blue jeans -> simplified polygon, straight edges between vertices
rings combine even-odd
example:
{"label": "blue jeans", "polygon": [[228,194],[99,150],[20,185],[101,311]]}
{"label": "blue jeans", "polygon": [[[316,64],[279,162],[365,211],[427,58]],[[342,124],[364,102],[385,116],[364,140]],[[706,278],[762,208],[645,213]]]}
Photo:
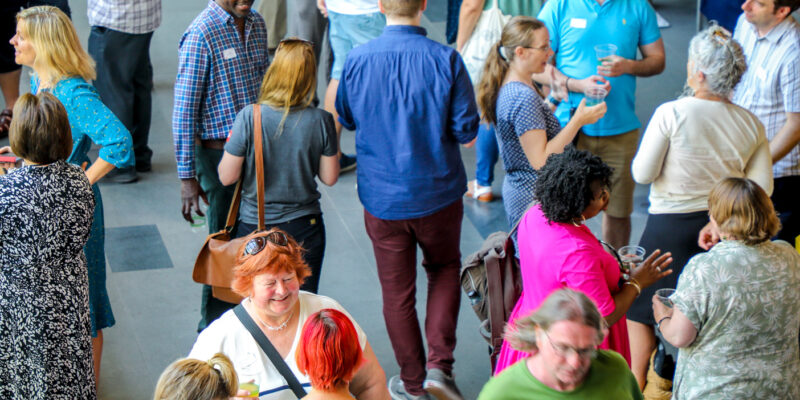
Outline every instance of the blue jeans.
{"label": "blue jeans", "polygon": [[481,186],[491,186],[494,178],[494,168],[499,156],[499,150],[494,125],[482,124],[479,125],[476,144],[476,176],[477,184]]}

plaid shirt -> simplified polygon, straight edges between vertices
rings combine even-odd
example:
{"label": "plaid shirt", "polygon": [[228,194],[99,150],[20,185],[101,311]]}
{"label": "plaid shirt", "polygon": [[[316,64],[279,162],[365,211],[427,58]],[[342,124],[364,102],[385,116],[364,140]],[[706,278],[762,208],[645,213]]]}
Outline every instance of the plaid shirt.
{"label": "plaid shirt", "polygon": [[132,34],[143,34],[155,31],[159,26],[161,22],[161,0],[88,0],[88,5],[87,12],[90,25],[95,26],[100,26],[122,32]]}
{"label": "plaid shirt", "polygon": [[208,7],[192,22],[180,41],[178,73],[174,89],[173,134],[179,179],[195,178],[195,166],[194,147],[196,137],[202,140],[225,139],[239,111],[256,100],[261,82],[268,66],[266,23],[259,14],[251,11],[245,21],[245,41],[241,40],[234,18],[213,1],[209,0]]}
{"label": "plaid shirt", "polygon": [[[767,139],[771,142],[786,122],[786,112],[800,113],[800,25],[791,16],[773,28],[763,37],[759,38],[755,27],[742,15],[739,19],[733,36],[742,46],[747,62],[747,70],[735,90],[733,98],[734,103],[752,112],[758,117],[765,127]],[[800,145],[796,145],[786,156],[773,165],[773,174],[775,178],[800,175]]]}

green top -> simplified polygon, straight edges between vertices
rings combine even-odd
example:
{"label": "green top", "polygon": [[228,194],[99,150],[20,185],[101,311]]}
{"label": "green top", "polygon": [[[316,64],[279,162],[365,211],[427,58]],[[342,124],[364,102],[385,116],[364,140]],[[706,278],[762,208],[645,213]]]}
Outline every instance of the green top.
{"label": "green top", "polygon": [[[497,0],[498,6],[504,15],[511,16],[517,16],[521,15],[535,17],[538,15],[542,5],[542,0]],[[493,0],[485,0],[484,9],[485,10],[492,8]]]}
{"label": "green top", "polygon": [[571,391],[561,392],[546,386],[533,376],[527,367],[524,359],[509,367],[498,375],[489,380],[480,393],[478,400],[526,400],[530,399],[545,400],[577,399],[584,400],[602,400],[606,399],[621,400],[644,400],[637,383],[624,358],[616,352],[607,350],[599,350],[596,357],[592,361],[590,369],[586,379],[580,387]]}
{"label": "green top", "polygon": [[676,293],[670,297],[674,304],[692,323],[698,330],[697,338],[690,346],[680,349],[673,389],[675,399],[797,399],[800,392],[800,356],[797,337],[800,322],[800,256],[788,243],[781,241],[769,241],[750,246],[739,241],[727,240],[719,243],[707,252],[696,255],[686,265],[679,279]]}

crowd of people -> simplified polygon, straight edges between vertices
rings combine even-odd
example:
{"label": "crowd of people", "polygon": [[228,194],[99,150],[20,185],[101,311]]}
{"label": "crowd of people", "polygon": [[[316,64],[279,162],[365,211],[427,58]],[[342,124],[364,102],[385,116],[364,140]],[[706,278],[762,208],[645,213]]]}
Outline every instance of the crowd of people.
{"label": "crowd of people", "polygon": [[[287,11],[285,0],[262,0],[256,13],[252,0],[211,0],[180,37],[172,123],[183,219],[207,218],[209,234],[224,229],[238,181],[241,188],[240,212],[231,236],[245,239],[233,269],[232,291],[244,299],[237,304],[217,298],[211,285],[203,288],[198,336],[187,357],[167,366],[155,389],[154,399],[328,399],[463,400],[453,372],[459,306],[463,196],[492,202],[492,172],[499,157],[505,170],[502,198],[509,229],[513,228],[523,290],[510,317],[496,366],[478,399],[621,399],[800,398],[800,254],[791,246],[800,233],[800,24],[790,15],[800,7],[799,0],[746,0],[733,34],[714,24],[694,36],[689,43],[685,94],[656,108],[642,136],[635,112],[636,78],[661,74],[667,58],[653,7],[646,0],[463,0],[455,48],[430,40],[421,24],[427,0],[298,0]],[[0,60],[0,81],[8,109],[0,112],[0,133],[9,137],[0,185],[0,395],[9,399],[96,399],[104,329],[115,324],[105,284],[103,201],[96,183],[101,179],[128,184],[152,169],[148,141],[153,73],[149,53],[150,41],[161,20],[161,0],[89,0],[89,51],[83,50],[65,1],[13,1],[13,32]],[[327,242],[317,183],[334,186],[341,172],[356,169],[365,228],[374,250],[386,331],[401,373],[388,379],[362,328],[337,301],[318,292]],[[512,16],[486,54],[479,77],[470,75],[459,53],[479,31],[481,11],[492,9]],[[622,247],[629,246],[634,183],[650,184],[648,216],[638,261],[625,258]],[[424,327],[416,312],[417,251],[428,281]],[[468,182],[461,151],[476,146],[477,178]],[[355,131],[355,155],[341,153],[341,129]],[[19,95],[20,67],[31,68],[31,93]],[[318,68],[329,74],[324,100],[316,97]],[[602,241],[584,223],[602,215]],[[320,59],[325,31],[330,41],[331,65]],[[94,144],[100,149],[95,160],[87,155]],[[596,46],[614,50],[598,56]]]}

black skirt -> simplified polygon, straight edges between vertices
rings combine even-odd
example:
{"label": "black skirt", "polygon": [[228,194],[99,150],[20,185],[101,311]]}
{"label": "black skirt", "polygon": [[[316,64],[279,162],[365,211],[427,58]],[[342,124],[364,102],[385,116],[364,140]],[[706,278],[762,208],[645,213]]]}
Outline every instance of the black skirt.
{"label": "black skirt", "polygon": [[673,261],[670,267],[674,272],[663,278],[647,288],[643,289],[641,294],[633,303],[627,313],[627,319],[649,325],[655,325],[652,310],[652,298],[656,290],[663,288],[676,288],[677,282],[684,267],[690,258],[704,250],[697,245],[698,236],[701,229],[709,222],[707,210],[689,213],[673,214],[649,214],[644,231],[639,245],[645,249],[648,256],[656,249],[661,249],[662,253],[671,252]]}

